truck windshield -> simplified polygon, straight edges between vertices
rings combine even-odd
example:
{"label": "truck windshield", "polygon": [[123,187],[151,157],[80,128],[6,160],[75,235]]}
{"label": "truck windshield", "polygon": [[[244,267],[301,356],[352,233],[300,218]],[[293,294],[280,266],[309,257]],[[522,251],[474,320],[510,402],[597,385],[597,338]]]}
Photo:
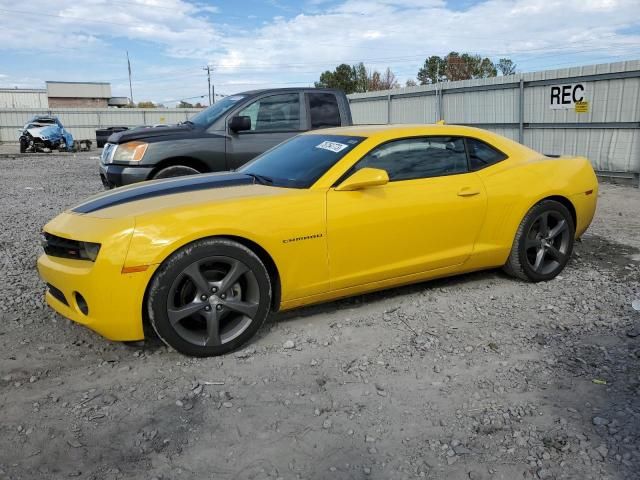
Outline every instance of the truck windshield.
{"label": "truck windshield", "polygon": [[234,106],[239,101],[245,98],[247,95],[232,95],[225,97],[221,100],[190,118],[189,122],[195,125],[204,127],[209,125]]}
{"label": "truck windshield", "polygon": [[302,188],[308,188],[320,178],[323,174],[363,140],[363,137],[332,135],[313,134],[309,135],[299,135],[275,147],[259,156],[238,170],[238,171],[255,177],[260,183],[283,187]]}

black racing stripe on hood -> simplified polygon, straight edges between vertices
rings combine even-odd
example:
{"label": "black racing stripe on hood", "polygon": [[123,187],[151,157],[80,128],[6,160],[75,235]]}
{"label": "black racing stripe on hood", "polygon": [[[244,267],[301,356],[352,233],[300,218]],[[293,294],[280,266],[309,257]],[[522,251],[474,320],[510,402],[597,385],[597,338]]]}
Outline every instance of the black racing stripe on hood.
{"label": "black racing stripe on hood", "polygon": [[150,183],[122,190],[116,190],[112,193],[87,201],[71,210],[76,213],[89,213],[122,204],[160,196],[203,190],[214,188],[228,187],[253,184],[255,180],[250,176],[238,173],[209,174],[189,176]]}

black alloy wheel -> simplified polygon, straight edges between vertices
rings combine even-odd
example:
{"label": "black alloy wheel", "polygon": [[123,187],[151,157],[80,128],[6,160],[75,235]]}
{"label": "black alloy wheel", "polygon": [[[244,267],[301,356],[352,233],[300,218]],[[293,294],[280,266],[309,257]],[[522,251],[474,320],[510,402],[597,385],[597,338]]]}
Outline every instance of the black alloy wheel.
{"label": "black alloy wheel", "polygon": [[550,280],[559,274],[565,267],[572,253],[575,231],[574,221],[568,209],[562,204],[553,200],[544,200],[533,207],[527,214],[520,225],[513,243],[511,254],[504,268],[507,273],[523,279],[536,282]]}
{"label": "black alloy wheel", "polygon": [[239,347],[255,334],[269,314],[271,301],[271,285],[269,275],[262,261],[250,250],[241,244],[225,239],[204,239],[181,249],[164,262],[155,275],[149,289],[147,306],[150,322],[161,339],[170,346],[183,353],[196,356],[220,355]]}

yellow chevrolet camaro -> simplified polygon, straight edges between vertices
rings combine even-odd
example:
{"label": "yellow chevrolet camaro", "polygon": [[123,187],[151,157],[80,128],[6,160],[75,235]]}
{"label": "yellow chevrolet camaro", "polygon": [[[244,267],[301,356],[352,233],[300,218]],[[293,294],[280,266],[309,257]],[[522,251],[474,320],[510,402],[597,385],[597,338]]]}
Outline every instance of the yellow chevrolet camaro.
{"label": "yellow chevrolet camaro", "polygon": [[453,125],[401,125],[348,127],[309,132],[293,138],[268,151],[235,172],[202,175],[147,182],[96,196],[57,216],[43,228],[44,253],[38,260],[38,270],[47,287],[46,300],[54,310],[112,340],[129,341],[144,339],[143,322],[148,321],[163,341],[184,354],[203,356],[223,354],[244,344],[258,329],[271,312],[455,274],[499,267],[519,278],[535,282],[552,279],[564,268],[572,253],[574,239],[582,235],[592,220],[596,206],[597,181],[590,163],[583,157],[551,158],[488,131]]}

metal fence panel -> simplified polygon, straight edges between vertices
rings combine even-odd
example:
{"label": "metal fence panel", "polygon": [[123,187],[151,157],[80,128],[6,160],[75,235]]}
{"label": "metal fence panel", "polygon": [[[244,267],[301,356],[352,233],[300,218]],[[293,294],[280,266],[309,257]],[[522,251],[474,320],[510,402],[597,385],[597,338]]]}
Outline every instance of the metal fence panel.
{"label": "metal fence panel", "polygon": [[386,124],[387,120],[388,104],[385,98],[382,100],[377,100],[362,102],[351,102],[351,108],[353,121],[357,124]]}
{"label": "metal fence panel", "polygon": [[12,89],[2,88],[0,91],[0,108],[14,108],[18,105],[24,106],[26,104],[31,108],[46,108],[48,105],[48,98],[45,90],[27,89]]}
{"label": "metal fence panel", "polygon": [[[431,123],[443,118],[448,123],[472,125],[488,129],[548,154],[584,155],[591,160],[596,170],[633,173],[637,176],[640,171],[640,60],[585,66],[491,78],[469,80],[350,95],[354,124],[379,123]],[[584,99],[589,103],[578,109],[573,105],[551,105],[552,89],[576,83],[585,88]]]}
{"label": "metal fence panel", "polygon": [[468,93],[446,93],[442,96],[443,102],[444,118],[447,122],[463,124],[517,123],[518,119],[518,90],[514,89],[480,91],[472,95]]}
{"label": "metal fence panel", "polygon": [[17,142],[19,135],[18,131],[35,115],[56,115],[68,131],[77,139],[90,139],[95,141],[95,129],[113,126],[121,126],[134,127],[143,125],[166,124],[175,124],[187,120],[200,111],[200,109],[74,109],[67,108],[62,109],[0,109],[0,142]]}
{"label": "metal fence panel", "polygon": [[404,98],[400,97],[392,101],[391,108],[391,123],[434,123],[437,119],[436,108],[437,110],[437,98],[432,94],[431,96],[424,96]]}
{"label": "metal fence panel", "polygon": [[640,156],[640,129],[557,129],[533,129],[525,131],[525,143],[532,148],[540,152],[547,154],[580,155],[590,159],[595,169],[599,171],[632,172],[638,172],[638,160]]}

